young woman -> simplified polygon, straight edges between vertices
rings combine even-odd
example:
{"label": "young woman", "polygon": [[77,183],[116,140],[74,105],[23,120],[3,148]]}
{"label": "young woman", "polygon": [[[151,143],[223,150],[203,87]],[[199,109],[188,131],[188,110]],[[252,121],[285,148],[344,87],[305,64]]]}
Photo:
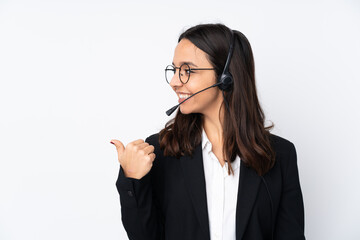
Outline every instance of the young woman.
{"label": "young woman", "polygon": [[175,51],[172,64],[165,69],[166,79],[179,98],[179,108],[174,119],[168,122],[163,130],[149,137],[144,141],[140,139],[129,143],[126,147],[118,140],[110,141],[116,146],[120,168],[118,179],[116,184],[120,197],[122,220],[130,240],[155,239],[187,240],[194,239],[254,240],[261,239],[304,239],[304,211],[302,195],[299,180],[295,147],[290,141],[270,133],[271,127],[264,127],[265,116],[260,106],[256,91],[254,61],[251,47],[247,39],[241,32],[232,30],[221,24],[203,24],[192,27],[180,35]]}

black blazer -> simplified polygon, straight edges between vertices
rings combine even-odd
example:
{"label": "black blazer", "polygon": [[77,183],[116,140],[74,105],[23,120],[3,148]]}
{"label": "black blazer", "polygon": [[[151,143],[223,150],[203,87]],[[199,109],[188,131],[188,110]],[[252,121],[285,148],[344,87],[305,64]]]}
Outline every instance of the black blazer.
{"label": "black blazer", "polygon": [[[120,197],[122,222],[130,240],[193,240],[210,240],[209,225],[204,172],[203,167],[201,142],[196,148],[193,156],[185,156],[178,159],[174,157],[164,157],[159,145],[159,135],[155,134],[144,140],[154,146],[156,156],[152,168],[148,174],[139,180],[125,177],[121,166],[116,184]],[[274,166],[263,178],[257,175],[253,169],[246,167],[241,161],[236,213],[236,240],[282,239],[287,240],[304,239],[304,211],[302,194],[299,181],[296,151],[294,146],[290,141],[275,135],[271,135],[271,142],[276,154],[276,161]]]}

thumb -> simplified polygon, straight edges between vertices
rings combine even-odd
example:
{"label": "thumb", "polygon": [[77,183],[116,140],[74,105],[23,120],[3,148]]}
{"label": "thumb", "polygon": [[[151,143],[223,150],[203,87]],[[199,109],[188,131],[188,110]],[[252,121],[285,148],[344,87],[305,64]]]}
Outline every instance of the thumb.
{"label": "thumb", "polygon": [[121,156],[123,153],[125,148],[122,142],[118,140],[114,139],[113,139],[109,142],[113,144],[114,144],[117,150],[119,156]]}

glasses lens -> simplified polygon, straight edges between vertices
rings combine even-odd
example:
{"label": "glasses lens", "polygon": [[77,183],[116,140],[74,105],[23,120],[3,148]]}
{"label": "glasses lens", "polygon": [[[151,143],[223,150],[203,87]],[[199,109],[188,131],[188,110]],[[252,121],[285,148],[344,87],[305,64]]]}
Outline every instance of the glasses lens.
{"label": "glasses lens", "polygon": [[168,65],[165,70],[165,77],[168,84],[170,84],[171,81],[175,73],[175,69],[172,65]]}
{"label": "glasses lens", "polygon": [[180,79],[183,84],[186,84],[188,82],[190,75],[190,68],[188,64],[185,63],[180,66]]}

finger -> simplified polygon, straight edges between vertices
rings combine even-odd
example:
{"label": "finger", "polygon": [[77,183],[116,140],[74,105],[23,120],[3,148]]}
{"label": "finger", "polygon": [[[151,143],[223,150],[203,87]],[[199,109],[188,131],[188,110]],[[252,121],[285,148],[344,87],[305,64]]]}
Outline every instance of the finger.
{"label": "finger", "polygon": [[154,161],[156,157],[155,153],[150,153],[149,155],[151,159],[152,163]]}
{"label": "finger", "polygon": [[136,140],[132,142],[134,145],[138,145],[144,143],[144,140],[143,139],[140,139]]}
{"label": "finger", "polygon": [[143,150],[145,154],[149,154],[154,152],[154,146],[152,145],[148,145],[150,146],[146,146]]}
{"label": "finger", "polygon": [[146,142],[142,143],[137,145],[136,146],[138,150],[142,150],[148,146],[150,145]]}
{"label": "finger", "polygon": [[145,142],[143,141],[145,140],[139,139],[134,141],[133,141],[129,143],[128,143],[126,147],[130,146],[129,147],[131,148],[138,145]]}
{"label": "finger", "polygon": [[114,144],[116,148],[119,155],[121,155],[124,151],[125,148],[124,147],[123,143],[121,141],[114,139],[113,139],[109,142],[113,144]]}

